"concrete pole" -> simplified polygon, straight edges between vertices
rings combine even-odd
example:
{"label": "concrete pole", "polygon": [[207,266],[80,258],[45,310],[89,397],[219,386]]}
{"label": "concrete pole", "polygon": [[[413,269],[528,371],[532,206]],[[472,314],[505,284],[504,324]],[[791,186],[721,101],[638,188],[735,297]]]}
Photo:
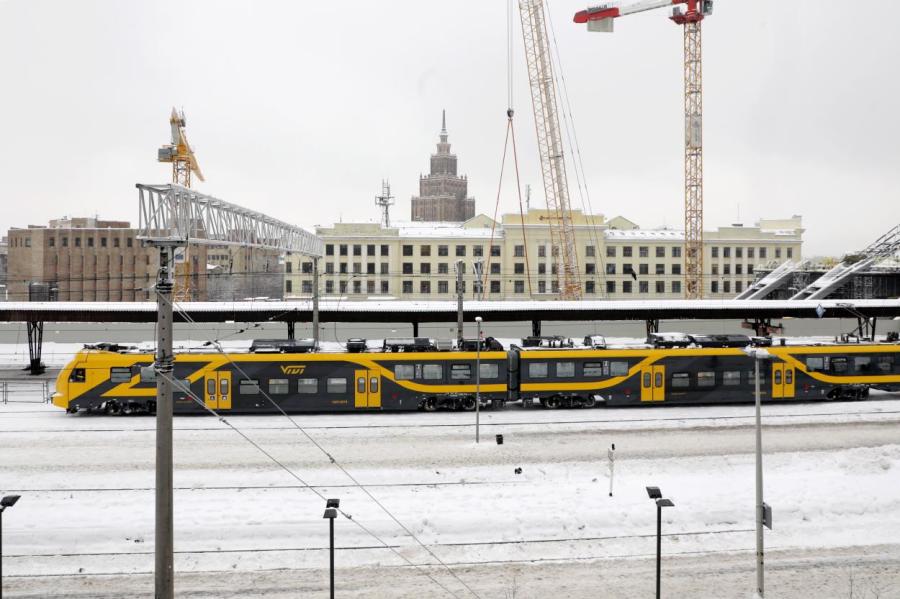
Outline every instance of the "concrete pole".
{"label": "concrete pole", "polygon": [[656,572],[656,599],[660,599],[661,593],[661,514],[662,508],[658,503],[657,506],[657,549]]}
{"label": "concrete pole", "polygon": [[464,262],[462,260],[458,260],[456,264],[457,294],[457,338],[458,342],[462,342],[463,338],[463,329],[464,325],[463,320],[463,274],[462,270]]}
{"label": "concrete pole", "polygon": [[756,440],[756,546],[757,562],[756,566],[757,582],[757,594],[760,599],[764,598],[764,556],[763,533],[763,494],[761,428],[761,406],[760,383],[760,357],[755,355],[755,394]]}
{"label": "concrete pole", "polygon": [[312,324],[313,332],[314,348],[317,349],[319,344],[319,266],[319,257],[313,257],[313,296],[312,301],[313,305]]}
{"label": "concrete pole", "polygon": [[334,560],[334,522],[335,518],[329,518],[330,542],[330,598],[334,599],[335,595],[335,586],[334,569],[335,565]]}
{"label": "concrete pole", "polygon": [[475,318],[477,327],[476,365],[476,404],[475,408],[476,414],[476,443],[480,443],[480,364],[481,342],[481,328],[482,318],[479,316]]}
{"label": "concrete pole", "polygon": [[155,599],[174,599],[173,536],[173,406],[171,378],[173,370],[173,321],[172,296],[173,282],[172,273],[174,245],[159,245],[160,255],[160,267],[156,285],[158,314],[156,362],[154,366],[156,373],[156,482],[155,505],[156,509],[155,534]]}

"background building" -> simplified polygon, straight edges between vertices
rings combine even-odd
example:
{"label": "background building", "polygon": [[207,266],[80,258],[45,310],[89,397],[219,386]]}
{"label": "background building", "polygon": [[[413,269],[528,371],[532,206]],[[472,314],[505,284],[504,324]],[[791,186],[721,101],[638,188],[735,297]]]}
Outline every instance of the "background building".
{"label": "background building", "polygon": [[7,300],[7,283],[8,261],[8,238],[4,235],[0,240],[0,301]]}
{"label": "background building", "polygon": [[475,216],[475,199],[467,197],[467,177],[457,175],[457,155],[450,153],[445,111],[442,116],[442,128],[440,134],[440,141],[437,145],[437,153],[431,155],[430,164],[430,174],[420,177],[420,194],[411,199],[411,221],[460,222],[468,220]]}
{"label": "background building", "polygon": [[[466,298],[479,296],[479,280],[483,281],[483,299],[557,299],[557,261],[552,251],[547,210],[532,210],[523,215],[506,213],[498,224],[483,214],[461,223],[424,222],[394,223],[388,229],[377,223],[341,223],[315,230],[325,240],[326,254],[319,262],[321,294],[362,300],[368,297],[394,297],[402,299],[452,299],[455,295],[455,270],[457,261],[462,261]],[[683,232],[664,229],[644,230],[621,216],[607,221],[600,215],[587,215],[573,210],[572,220],[576,238],[579,277],[586,299],[675,299],[683,298]],[[801,257],[803,228],[800,216],[779,220],[762,220],[753,226],[733,225],[704,233],[704,298],[727,298],[741,292],[754,278],[758,268]],[[312,293],[312,261],[291,255],[286,262],[285,297],[309,297]],[[480,269],[484,274],[481,279],[475,274]]]}

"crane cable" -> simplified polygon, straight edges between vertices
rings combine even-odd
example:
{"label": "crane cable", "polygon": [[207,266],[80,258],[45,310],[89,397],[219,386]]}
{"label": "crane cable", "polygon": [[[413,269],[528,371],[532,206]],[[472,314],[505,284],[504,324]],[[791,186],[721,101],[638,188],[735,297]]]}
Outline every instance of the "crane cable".
{"label": "crane cable", "polygon": [[516,178],[516,185],[522,234],[525,263],[525,271],[529,298],[533,298],[533,293],[525,224],[525,216],[522,199],[520,172],[517,154],[517,146],[515,136],[513,118],[514,113],[513,102],[513,6],[513,0],[507,0],[507,112],[507,125],[500,169],[500,173],[493,217],[487,263],[487,269],[489,273],[496,227],[508,146],[511,138]]}

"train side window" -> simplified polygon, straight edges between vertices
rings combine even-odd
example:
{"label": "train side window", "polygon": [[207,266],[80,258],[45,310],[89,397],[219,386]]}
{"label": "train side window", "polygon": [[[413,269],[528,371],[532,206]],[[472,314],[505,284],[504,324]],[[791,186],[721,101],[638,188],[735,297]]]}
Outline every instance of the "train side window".
{"label": "train side window", "polygon": [[480,379],[495,379],[499,378],[499,365],[494,363],[480,363]]}
{"label": "train side window", "polygon": [[[755,385],[756,375],[755,370],[746,371],[746,383],[749,385]],[[760,385],[764,385],[766,381],[766,372],[764,369],[760,369],[759,375],[760,381]]]}
{"label": "train side window", "polygon": [[736,386],[740,385],[741,381],[741,371],[723,371],[723,386]]}
{"label": "train side window", "polygon": [[671,380],[671,388],[686,388],[690,386],[690,377],[689,373],[673,373]]}
{"label": "train side window", "polygon": [[131,378],[131,369],[128,367],[111,367],[110,370],[110,382],[115,383],[125,383],[130,382]]}
{"label": "train side window", "polygon": [[848,363],[847,358],[843,357],[835,357],[831,359],[831,368],[834,372],[841,373],[848,371]]}
{"label": "train side window", "polygon": [[806,358],[806,364],[807,370],[811,372],[816,371],[820,371],[824,369],[824,357],[813,357],[811,356]]}
{"label": "train side window", "polygon": [[465,380],[471,378],[471,366],[468,364],[451,364],[451,379],[456,380]]}
{"label": "train side window", "polygon": [[423,374],[423,378],[427,380],[438,380],[442,379],[442,365],[438,364],[425,364],[422,370]]}
{"label": "train side window", "polygon": [[297,380],[298,386],[297,390],[299,394],[314,394],[318,392],[318,378],[301,378]]}
{"label": "train side window", "polygon": [[76,368],[71,371],[69,378],[69,382],[85,382],[86,378],[86,370],[83,368]]}
{"label": "train side window", "polygon": [[575,362],[556,362],[556,373],[557,377],[562,378],[570,378],[575,376]]}
{"label": "train side window", "polygon": [[414,365],[410,364],[398,364],[394,366],[394,374],[396,380],[410,380],[414,378],[414,371],[415,373]]}
{"label": "train side window", "polygon": [[548,375],[548,363],[544,362],[529,363],[529,376],[532,378],[546,378]]}
{"label": "train side window", "polygon": [[327,378],[326,383],[326,389],[328,393],[345,393],[347,388],[347,378]]}
{"label": "train side window", "polygon": [[239,382],[239,393],[242,395],[256,395],[260,393],[259,382],[257,379],[241,379]]}
{"label": "train side window", "polygon": [[891,372],[893,369],[893,364],[894,360],[893,356],[879,356],[877,359],[876,366],[877,370],[884,372]]}
{"label": "train side window", "polygon": [[697,387],[714,387],[716,379],[715,372],[697,372]]}
{"label": "train side window", "polygon": [[858,356],[854,358],[854,364],[856,371],[861,372],[869,372],[871,369],[871,356]]}
{"label": "train side window", "polygon": [[623,361],[611,361],[609,364],[609,374],[612,376],[623,376],[627,375],[629,370],[628,363]]}
{"label": "train side window", "polygon": [[586,362],[583,366],[583,375],[586,377],[594,377],[609,376],[608,362]]}
{"label": "train side window", "polygon": [[280,395],[289,393],[289,379],[269,379],[268,384],[268,391],[270,395]]}

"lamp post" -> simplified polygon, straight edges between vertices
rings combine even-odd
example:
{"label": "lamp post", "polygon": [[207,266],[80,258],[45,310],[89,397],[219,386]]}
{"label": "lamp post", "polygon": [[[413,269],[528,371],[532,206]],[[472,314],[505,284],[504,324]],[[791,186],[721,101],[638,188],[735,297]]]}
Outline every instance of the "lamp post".
{"label": "lamp post", "polygon": [[330,554],[330,598],[334,599],[335,594],[334,569],[334,521],[337,516],[337,508],[339,508],[340,500],[336,498],[326,500],[326,509],[322,518],[329,519]]}
{"label": "lamp post", "polygon": [[761,402],[760,361],[772,359],[772,355],[763,348],[746,347],[743,352],[754,359],[755,369],[755,410],[756,432],[755,494],[756,512],[756,550],[757,558],[756,562],[757,584],[756,594],[760,599],[764,598],[764,550],[763,525],[765,524],[771,527],[771,512],[763,500],[763,483],[761,429]]}
{"label": "lamp post", "polygon": [[656,572],[656,599],[660,599],[661,585],[661,513],[663,507],[673,507],[674,503],[669,498],[663,498],[659,487],[649,486],[646,489],[649,497],[654,500],[657,507],[657,549]]}
{"label": "lamp post", "polygon": [[2,513],[6,509],[15,505],[20,498],[20,495],[9,495],[4,497],[0,501],[0,599],[2,599]]}
{"label": "lamp post", "polygon": [[481,340],[481,331],[482,317],[478,316],[475,318],[477,329],[476,362],[476,401],[475,405],[476,421],[476,443],[480,443],[480,366]]}

